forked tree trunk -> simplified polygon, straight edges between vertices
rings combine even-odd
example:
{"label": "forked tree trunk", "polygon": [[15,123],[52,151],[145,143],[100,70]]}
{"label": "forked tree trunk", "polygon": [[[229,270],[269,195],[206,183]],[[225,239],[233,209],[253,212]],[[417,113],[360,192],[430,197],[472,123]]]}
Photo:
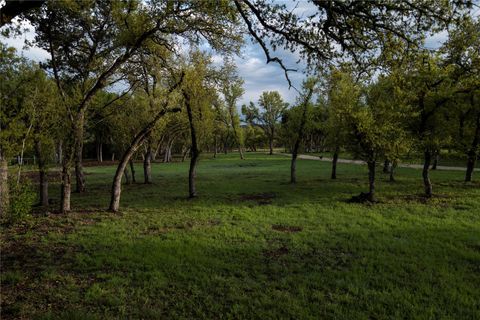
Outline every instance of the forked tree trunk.
{"label": "forked tree trunk", "polygon": [[367,162],[368,169],[369,185],[369,191],[368,195],[367,200],[371,202],[376,202],[375,191],[375,179],[376,161],[374,160],[370,160],[368,161]]}
{"label": "forked tree trunk", "polygon": [[41,142],[39,139],[35,139],[34,146],[36,156],[38,160],[39,178],[39,190],[40,206],[48,206],[48,198],[49,200],[48,191],[48,178],[47,173],[46,162],[43,156],[41,146]]}
{"label": "forked tree trunk", "polygon": [[430,150],[425,150],[424,155],[424,164],[422,172],[423,181],[424,185],[424,190],[426,197],[431,197],[432,195],[432,184],[430,180],[429,173],[431,162],[431,157],[432,155]]}
{"label": "forked tree trunk", "polygon": [[472,180],[474,170],[478,155],[478,151],[480,142],[480,112],[478,112],[476,120],[476,127],[474,137],[470,148],[467,154],[468,157],[467,162],[467,168],[465,178],[465,182],[471,182]]}
{"label": "forked tree trunk", "polygon": [[8,180],[8,162],[6,157],[0,148],[0,217],[5,217],[9,209],[10,202],[10,198]]}
{"label": "forked tree trunk", "polygon": [[85,177],[82,164],[83,152],[84,128],[84,111],[82,111],[77,115],[76,123],[74,128],[75,142],[75,164],[76,186],[76,192],[81,193],[85,192],[86,188],[85,182]]}
{"label": "forked tree trunk", "polygon": [[152,149],[150,144],[148,144],[146,153],[144,157],[143,167],[144,171],[144,183],[147,184],[152,184],[151,167]]}
{"label": "forked tree trunk", "polygon": [[134,164],[132,159],[131,158],[129,162],[130,164],[130,168],[132,180],[132,183],[136,183],[135,171]]}
{"label": "forked tree trunk", "polygon": [[337,165],[339,154],[339,149],[338,145],[335,149],[333,156],[332,163],[331,179],[336,179],[337,177]]}

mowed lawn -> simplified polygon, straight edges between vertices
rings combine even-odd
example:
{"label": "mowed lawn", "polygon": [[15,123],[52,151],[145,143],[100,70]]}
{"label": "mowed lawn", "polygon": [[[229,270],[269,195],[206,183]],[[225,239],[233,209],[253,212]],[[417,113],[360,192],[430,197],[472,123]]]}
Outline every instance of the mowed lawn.
{"label": "mowed lawn", "polygon": [[[338,180],[329,180],[330,163],[299,159],[297,185],[289,185],[289,161],[287,157],[248,153],[246,161],[239,160],[237,154],[221,155],[216,160],[205,154],[199,164],[197,183],[199,198],[186,200],[188,163],[153,164],[153,185],[136,184],[124,186],[120,214],[106,213],[114,167],[86,167],[88,194],[74,194],[72,206],[76,211],[68,215],[36,215],[12,226],[3,226],[1,240],[2,318],[79,319],[385,319],[480,319],[480,183],[463,184],[463,172],[433,171],[432,176],[436,197],[427,201],[422,196],[421,171],[399,168],[396,183],[389,183],[379,167],[377,189],[380,203],[373,205],[347,203],[350,197],[367,190],[367,171],[365,166],[338,164]],[[143,180],[141,163],[137,163],[137,180]],[[52,196],[58,197],[58,185],[51,188]]]}

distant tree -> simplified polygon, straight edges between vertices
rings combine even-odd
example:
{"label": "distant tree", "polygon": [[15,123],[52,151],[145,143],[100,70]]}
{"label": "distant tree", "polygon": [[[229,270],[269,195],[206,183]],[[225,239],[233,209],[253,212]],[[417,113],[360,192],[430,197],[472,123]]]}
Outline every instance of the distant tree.
{"label": "distant tree", "polygon": [[304,139],[306,134],[312,125],[312,109],[311,98],[314,93],[316,84],[317,84],[318,80],[314,78],[309,78],[303,82],[303,89],[297,100],[297,105],[284,112],[284,120],[282,124],[282,128],[285,134],[291,142],[292,146],[291,151],[292,155],[291,166],[291,172],[290,183],[297,183],[296,168],[296,162],[300,148],[304,143]]}
{"label": "distant tree", "polygon": [[260,97],[258,103],[261,109],[257,108],[251,101],[249,106],[243,105],[242,110],[248,124],[249,123],[255,125],[263,129],[268,140],[270,153],[272,156],[274,143],[279,125],[279,121],[283,113],[288,108],[288,104],[284,102],[278,91],[264,91]]}

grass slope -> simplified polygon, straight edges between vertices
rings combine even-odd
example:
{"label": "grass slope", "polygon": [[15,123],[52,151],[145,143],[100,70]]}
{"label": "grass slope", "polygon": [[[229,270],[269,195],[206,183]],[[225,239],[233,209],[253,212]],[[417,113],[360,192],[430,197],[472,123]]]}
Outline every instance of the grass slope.
{"label": "grass slope", "polygon": [[321,319],[480,319],[480,189],[478,183],[463,184],[463,172],[432,172],[436,197],[427,201],[417,194],[421,193],[420,170],[398,169],[398,183],[388,183],[380,173],[378,185],[380,203],[372,206],[346,203],[346,199],[366,189],[366,168],[362,166],[338,164],[339,179],[334,181],[329,180],[329,163],[303,160],[298,163],[299,181],[297,185],[289,185],[289,158],[247,153],[247,160],[241,162],[236,155],[221,156],[217,159],[203,158],[198,173],[199,199],[186,200],[188,163],[153,164],[154,185],[124,185],[121,213],[114,215],[100,210],[107,206],[113,167],[87,167],[88,194],[74,195],[73,205],[78,211],[66,216],[52,214],[32,217],[21,223],[3,228],[1,240],[2,318],[77,319],[133,318],[154,319]]}

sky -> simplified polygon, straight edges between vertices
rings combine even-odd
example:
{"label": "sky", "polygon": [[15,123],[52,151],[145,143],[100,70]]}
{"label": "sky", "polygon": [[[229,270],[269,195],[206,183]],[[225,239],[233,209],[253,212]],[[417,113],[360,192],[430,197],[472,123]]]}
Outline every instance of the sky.
{"label": "sky", "polygon": [[[239,101],[239,105],[246,104],[250,101],[257,102],[260,95],[263,91],[269,91],[278,90],[286,102],[294,103],[297,93],[294,89],[289,87],[283,71],[278,64],[274,63],[266,64],[266,58],[260,46],[249,39],[246,39],[242,54],[234,59],[238,69],[239,74],[244,80],[244,86],[245,92],[243,96]],[[0,41],[16,48],[19,53],[30,59],[37,61],[44,61],[50,56],[47,52],[39,48],[34,47],[27,50],[23,48],[25,40],[32,40],[34,33],[32,29],[18,38],[4,38],[0,36]],[[302,82],[305,77],[302,72],[304,65],[297,65],[298,56],[294,53],[283,51],[279,51],[275,54],[282,59],[288,68],[298,69],[299,71],[289,73],[292,83],[296,88],[300,88]],[[435,35],[428,38],[425,44],[427,48],[436,48],[440,46],[442,42],[446,40],[447,36],[446,31]],[[306,1],[299,1],[295,12],[300,14],[308,12],[311,5]],[[221,61],[221,57],[213,55],[213,58],[217,63]]]}

